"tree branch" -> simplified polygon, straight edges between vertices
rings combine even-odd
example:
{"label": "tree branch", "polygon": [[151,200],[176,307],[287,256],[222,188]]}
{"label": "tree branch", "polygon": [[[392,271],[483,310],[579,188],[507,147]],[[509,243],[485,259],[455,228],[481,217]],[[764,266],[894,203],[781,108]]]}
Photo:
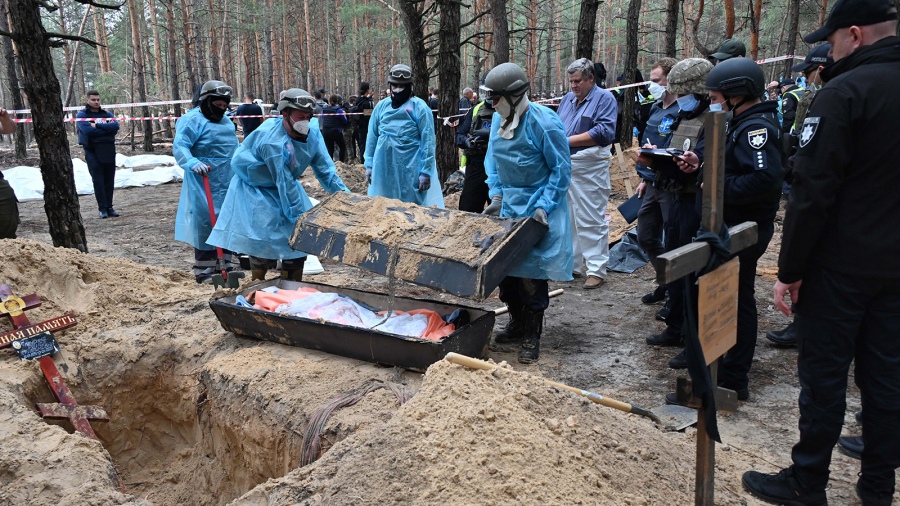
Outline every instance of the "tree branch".
{"label": "tree branch", "polygon": [[48,12],[54,12],[60,8],[55,4],[49,0],[31,0],[40,7],[44,7]]}
{"label": "tree branch", "polygon": [[100,8],[118,10],[125,5],[125,1],[117,5],[113,5],[107,4],[97,3],[92,0],[75,0],[75,2],[86,5],[94,6]]}
{"label": "tree branch", "polygon": [[465,39],[461,41],[460,46],[461,47],[466,44],[470,41],[480,36],[487,35],[489,35],[493,33],[492,31],[488,31],[484,32],[480,32],[473,34]]}
{"label": "tree branch", "polygon": [[475,16],[470,20],[460,25],[461,30],[473,24],[480,18],[489,14],[490,14],[490,10],[487,10],[480,13]]}
{"label": "tree branch", "polygon": [[67,41],[80,41],[91,46],[91,47],[96,48],[103,45],[95,41],[84,37],[73,35],[63,34],[52,32],[46,32],[45,34],[51,47],[61,47],[67,44]]}
{"label": "tree branch", "polygon": [[17,39],[16,38],[16,36],[14,33],[1,30],[0,31],[0,36],[3,36],[8,37],[13,40]]}

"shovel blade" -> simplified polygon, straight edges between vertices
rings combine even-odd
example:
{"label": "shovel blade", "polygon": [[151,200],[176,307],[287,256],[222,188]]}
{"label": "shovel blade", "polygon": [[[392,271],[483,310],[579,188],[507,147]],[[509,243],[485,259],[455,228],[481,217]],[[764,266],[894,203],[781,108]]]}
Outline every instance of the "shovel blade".
{"label": "shovel blade", "polygon": [[227,277],[226,286],[229,288],[238,288],[240,285],[239,279],[245,278],[245,272],[233,271],[228,273]]}
{"label": "shovel blade", "polygon": [[215,289],[226,286],[226,282],[224,278],[223,278],[221,274],[216,274],[211,277]]}
{"label": "shovel blade", "polygon": [[665,405],[653,408],[650,411],[659,418],[659,424],[664,430],[671,431],[679,431],[697,423],[697,410],[692,408],[678,405]]}

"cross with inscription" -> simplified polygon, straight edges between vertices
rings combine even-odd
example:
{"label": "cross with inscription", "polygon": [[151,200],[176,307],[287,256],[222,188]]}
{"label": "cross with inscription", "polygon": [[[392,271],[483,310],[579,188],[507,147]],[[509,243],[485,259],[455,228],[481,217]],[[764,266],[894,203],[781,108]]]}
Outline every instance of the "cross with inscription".
{"label": "cross with inscription", "polygon": [[[739,260],[735,258],[698,278],[699,289],[698,304],[698,336],[713,387],[716,409],[724,411],[735,411],[737,403],[735,392],[716,386],[718,361],[736,342],[737,300]],[[724,167],[727,112],[713,112],[705,122],[706,146],[703,173],[703,198],[702,227],[717,234],[723,223]],[[702,402],[693,394],[691,381],[679,377],[677,392],[678,400],[687,401],[687,406],[698,408],[697,444],[695,483],[695,505],[713,506],[714,501],[715,441],[709,437]],[[705,267],[711,255],[711,246],[705,242],[695,242],[659,256],[656,267],[658,281],[662,284],[672,283]],[[733,255],[757,242],[757,223],[745,222],[729,229],[731,251]]]}
{"label": "cross with inscription", "polygon": [[0,288],[0,315],[8,318],[13,326],[13,330],[0,334],[0,348],[14,347],[21,358],[37,359],[46,380],[58,403],[38,403],[37,406],[44,418],[69,419],[77,432],[87,437],[98,440],[89,420],[109,421],[109,417],[101,406],[80,406],[63,380],[51,356],[60,350],[51,332],[71,327],[78,323],[75,316],[68,314],[32,325],[23,311],[41,306],[40,298],[33,294],[20,298],[13,294],[8,285],[2,284]]}

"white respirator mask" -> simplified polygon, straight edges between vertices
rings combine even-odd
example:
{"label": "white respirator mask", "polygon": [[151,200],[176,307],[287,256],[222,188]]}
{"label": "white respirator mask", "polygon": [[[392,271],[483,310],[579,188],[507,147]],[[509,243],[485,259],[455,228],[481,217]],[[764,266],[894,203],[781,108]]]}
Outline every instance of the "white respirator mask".
{"label": "white respirator mask", "polygon": [[310,120],[302,120],[293,123],[292,127],[294,131],[301,135],[308,135],[310,128]]}

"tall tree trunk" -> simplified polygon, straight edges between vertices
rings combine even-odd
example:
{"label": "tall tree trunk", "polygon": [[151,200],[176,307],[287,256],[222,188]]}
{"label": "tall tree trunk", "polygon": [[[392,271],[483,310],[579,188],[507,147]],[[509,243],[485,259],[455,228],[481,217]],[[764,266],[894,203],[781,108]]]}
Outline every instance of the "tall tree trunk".
{"label": "tall tree trunk", "polygon": [[[626,46],[624,69],[624,84],[633,83],[637,67],[639,18],[641,7],[641,0],[629,0],[627,15]],[[636,104],[636,86],[624,89],[624,100],[622,104],[622,118],[621,137],[619,141],[624,149],[630,148],[632,144],[634,120],[633,112]]]}
{"label": "tall tree trunk", "polygon": [[[399,0],[398,5],[401,14],[401,18],[407,34],[407,42],[411,59],[410,66],[413,73],[413,93],[423,99],[428,99],[428,81],[429,77],[427,63],[427,52],[424,44],[423,13],[417,8],[420,4],[415,0]],[[445,96],[449,90],[444,90]]]}
{"label": "tall tree trunk", "polygon": [[724,0],[725,22],[725,38],[728,39],[732,38],[735,30],[735,9],[734,0]]}
{"label": "tall tree trunk", "polygon": [[[799,29],[799,20],[800,0],[790,0],[790,24],[788,29],[787,42],[787,46],[786,50],[788,55],[795,55]],[[794,62],[793,58],[785,59],[782,76],[791,76],[791,68]]]}
{"label": "tall tree trunk", "polygon": [[[13,40],[7,37],[2,37],[2,47],[5,64],[4,68],[10,92],[10,98],[13,109],[18,110],[24,109],[25,105],[23,99],[21,86],[16,67],[16,57]],[[15,155],[17,159],[22,159],[26,157],[26,123],[17,123],[15,135]],[[9,32],[9,23],[7,15],[7,0],[0,0],[0,31]],[[15,117],[22,117],[19,114]]]}
{"label": "tall tree trunk", "polygon": [[506,0],[490,0],[490,6],[493,23],[493,36],[494,66],[510,61],[509,25],[506,8]]}
{"label": "tall tree trunk", "polygon": [[200,78],[197,71],[196,56],[193,46],[192,26],[189,8],[186,0],[180,0],[180,4],[182,17],[182,35],[185,63],[187,83],[189,88],[189,92],[192,96],[200,83]]}
{"label": "tall tree trunk", "polygon": [[591,59],[593,52],[593,42],[595,34],[596,18],[600,0],[583,0],[581,4],[581,8],[578,25],[575,58],[584,58]]}
{"label": "tall tree trunk", "polygon": [[69,146],[63,120],[60,84],[55,75],[51,53],[41,19],[38,4],[30,0],[10,0],[9,5],[10,25],[14,27],[13,36],[19,51],[23,73],[23,85],[30,102],[35,133],[39,139],[40,167],[45,188],[44,193],[45,208],[48,218],[49,230],[54,246],[74,248],[84,252],[88,251],[86,237],[77,196]]}
{"label": "tall tree trunk", "polygon": [[[66,107],[70,106],[73,95],[74,82],[76,75],[77,61],[81,40],[75,42],[72,56],[72,60],[70,64],[67,63],[68,70],[66,92],[66,98],[63,105]],[[88,5],[85,11],[79,27],[78,36],[82,36],[83,34],[86,22],[92,8],[92,6]]]}
{"label": "tall tree trunk", "polygon": [[[461,8],[458,0],[436,0],[439,8],[440,24],[438,34],[438,42],[439,48],[437,66],[438,64],[439,89],[444,91],[440,94],[439,105],[439,115],[447,117],[458,113],[458,99],[457,93],[460,83],[460,14]],[[436,159],[440,181],[432,182],[432,184],[441,184],[454,172],[459,169],[459,155],[455,140],[456,134],[456,127],[436,125]]]}
{"label": "tall tree trunk", "polygon": [[309,15],[309,0],[303,0],[304,10],[304,28],[306,39],[307,56],[306,63],[306,81],[307,91],[311,91],[312,85],[312,70],[311,65],[313,50],[313,46],[311,45]]}
{"label": "tall tree trunk", "polygon": [[104,14],[102,9],[96,9],[93,16],[95,35],[95,39],[100,45],[97,46],[98,58],[102,75],[111,71],[111,63],[109,53],[108,42],[106,32],[106,27]]}
{"label": "tall tree trunk", "polygon": [[193,42],[193,48],[196,60],[195,61],[200,84],[214,78],[210,75],[202,28],[204,24],[201,18],[201,7],[200,0],[190,0],[191,5],[190,12],[191,31]]}
{"label": "tall tree trunk", "polygon": [[157,92],[160,96],[164,96],[164,70],[162,54],[162,40],[159,32],[158,13],[156,5],[156,0],[148,0],[148,7],[150,14],[150,23],[153,39],[153,50],[155,73]]}
{"label": "tall tree trunk", "polygon": [[[180,94],[179,89],[175,29],[174,4],[174,0],[163,0],[166,10],[167,44],[166,44],[170,92],[170,99],[176,102],[180,100]],[[174,106],[174,116],[181,116],[182,113],[181,104],[177,103]],[[167,135],[171,138],[173,137],[170,124],[167,120],[164,124],[167,131]]]}
{"label": "tall tree trunk", "polygon": [[759,47],[759,38],[761,18],[762,0],[753,0],[751,17],[750,22],[750,48],[748,56],[754,60],[758,59]]}
{"label": "tall tree trunk", "polygon": [[665,32],[664,56],[674,58],[676,54],[677,31],[679,14],[681,0],[667,0],[666,9]]}
{"label": "tall tree trunk", "polygon": [[[137,85],[137,89],[140,102],[147,102],[147,97],[145,75],[144,52],[142,45],[141,21],[142,7],[137,5],[135,0],[127,0],[132,36],[132,44],[135,69],[134,69]],[[143,147],[144,151],[149,152],[153,151],[152,137],[153,129],[151,120],[147,119],[142,121]],[[150,116],[149,107],[145,105],[141,109],[142,116],[146,118]]]}

